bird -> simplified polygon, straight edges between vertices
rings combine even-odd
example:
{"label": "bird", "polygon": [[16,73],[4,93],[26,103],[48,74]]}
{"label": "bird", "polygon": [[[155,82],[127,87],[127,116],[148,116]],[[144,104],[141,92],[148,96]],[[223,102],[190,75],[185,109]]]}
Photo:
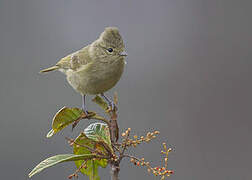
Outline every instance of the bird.
{"label": "bird", "polygon": [[127,55],[122,37],[119,32],[119,29],[116,27],[106,27],[104,31],[100,35],[98,39],[79,50],[68,55],[59,60],[54,66],[41,70],[40,73],[45,73],[57,70],[65,74],[67,81],[77,92],[81,94],[82,98],[82,109],[87,116],[88,112],[86,104],[86,95],[100,95],[108,104],[113,111],[115,107],[114,102],[108,97],[104,93],[114,87],[120,79],[123,73],[125,64],[126,64],[125,58]]}

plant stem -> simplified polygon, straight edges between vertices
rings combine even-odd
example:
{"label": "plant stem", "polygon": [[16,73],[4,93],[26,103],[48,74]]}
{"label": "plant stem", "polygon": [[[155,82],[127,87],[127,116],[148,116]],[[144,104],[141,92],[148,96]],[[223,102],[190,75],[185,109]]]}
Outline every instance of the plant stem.
{"label": "plant stem", "polygon": [[[115,152],[116,150],[117,149],[121,150],[115,146],[115,143],[117,143],[119,135],[119,130],[117,122],[117,114],[115,108],[110,114],[110,121],[109,125],[110,133],[111,143],[114,150]],[[121,161],[115,160],[110,163],[111,165],[111,180],[119,180],[120,162]]]}
{"label": "plant stem", "polygon": [[117,122],[117,115],[115,110],[111,112],[110,117],[109,130],[110,128],[110,136],[112,144],[117,143],[119,136],[119,130]]}
{"label": "plant stem", "polygon": [[112,164],[111,167],[111,180],[119,180],[119,170],[120,172],[119,164],[118,166],[114,164]]}

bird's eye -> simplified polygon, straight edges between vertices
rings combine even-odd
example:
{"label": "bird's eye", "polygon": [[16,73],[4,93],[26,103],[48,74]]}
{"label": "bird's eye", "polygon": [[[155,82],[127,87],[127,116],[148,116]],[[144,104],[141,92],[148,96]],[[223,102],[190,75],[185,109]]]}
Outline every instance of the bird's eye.
{"label": "bird's eye", "polygon": [[107,51],[111,53],[112,51],[113,53],[113,49],[112,48],[108,48]]}

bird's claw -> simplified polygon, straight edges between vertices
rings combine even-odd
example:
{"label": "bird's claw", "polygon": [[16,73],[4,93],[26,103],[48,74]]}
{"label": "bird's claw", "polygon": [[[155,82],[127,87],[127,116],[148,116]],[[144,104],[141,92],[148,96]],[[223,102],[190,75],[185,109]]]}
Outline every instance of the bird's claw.
{"label": "bird's claw", "polygon": [[114,111],[118,110],[117,109],[117,107],[113,101],[109,103],[109,111],[108,109],[109,112]]}
{"label": "bird's claw", "polygon": [[88,111],[83,109],[83,113],[86,114],[83,116],[88,117],[89,115]]}

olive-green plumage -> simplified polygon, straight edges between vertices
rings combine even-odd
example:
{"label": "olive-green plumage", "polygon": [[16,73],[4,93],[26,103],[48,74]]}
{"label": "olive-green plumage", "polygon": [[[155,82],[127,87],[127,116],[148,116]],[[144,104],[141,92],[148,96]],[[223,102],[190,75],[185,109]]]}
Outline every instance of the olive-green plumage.
{"label": "olive-green plumage", "polygon": [[66,74],[66,78],[69,83],[75,90],[83,95],[90,94],[99,94],[105,92],[115,86],[121,76],[123,72],[125,62],[124,45],[122,38],[117,28],[113,27],[109,27],[105,29],[105,30],[96,41],[78,51],[71,54],[61,59],[56,65],[41,71],[42,73],[51,71],[58,70]]}

